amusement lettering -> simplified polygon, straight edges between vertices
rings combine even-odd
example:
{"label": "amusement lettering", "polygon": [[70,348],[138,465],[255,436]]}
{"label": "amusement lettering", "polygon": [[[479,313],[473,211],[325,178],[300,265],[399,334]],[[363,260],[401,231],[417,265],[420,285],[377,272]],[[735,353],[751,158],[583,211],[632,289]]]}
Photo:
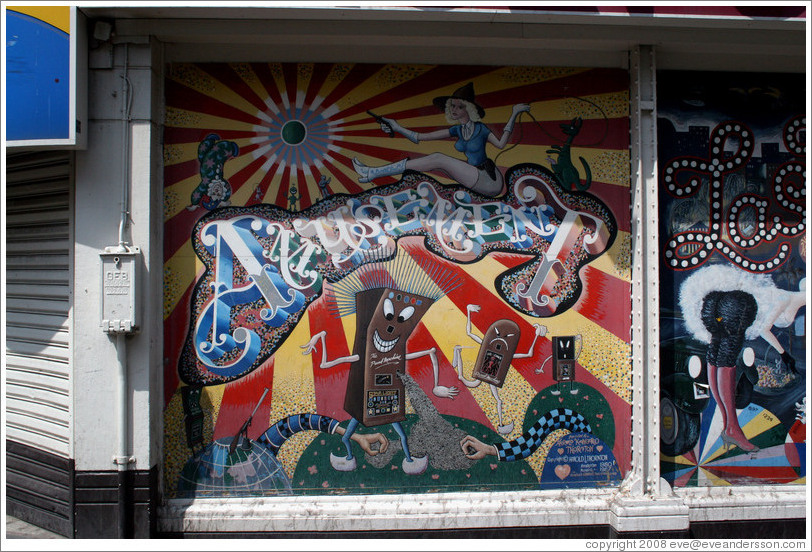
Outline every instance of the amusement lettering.
{"label": "amusement lettering", "polygon": [[[578,210],[566,205],[551,175],[539,168],[512,173],[510,194],[498,201],[484,201],[458,188],[447,188],[423,175],[407,175],[400,183],[356,196],[335,196],[295,215],[271,205],[216,210],[197,222],[193,237],[194,248],[207,268],[196,287],[193,299],[193,323],[181,360],[180,374],[189,383],[204,384],[223,383],[251,372],[273,354],[313,300],[323,292],[324,280],[337,281],[364,263],[382,260],[396,254],[396,240],[406,236],[422,236],[428,252],[457,263],[474,262],[493,250],[527,254],[531,260],[507,272],[516,277],[502,279],[502,294],[515,309],[536,316],[548,316],[564,309],[573,302],[573,291],[565,295],[554,290],[566,276],[577,281],[577,267],[609,247],[614,231],[614,221],[607,209],[592,198]],[[570,199],[579,199],[578,194],[566,194]]]}

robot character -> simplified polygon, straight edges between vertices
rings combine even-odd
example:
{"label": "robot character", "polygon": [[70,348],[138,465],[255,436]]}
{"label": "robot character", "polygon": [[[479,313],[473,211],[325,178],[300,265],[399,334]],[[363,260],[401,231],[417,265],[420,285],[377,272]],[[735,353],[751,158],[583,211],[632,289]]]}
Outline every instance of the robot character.
{"label": "robot character", "polygon": [[289,202],[288,210],[291,211],[298,210],[298,202],[301,197],[298,193],[298,190],[296,186],[292,184],[289,190],[289,194],[288,198]]}
{"label": "robot character", "polygon": [[401,424],[405,419],[405,387],[398,373],[405,371],[406,362],[429,355],[433,368],[434,382],[433,395],[443,398],[454,398],[458,392],[457,387],[439,386],[439,366],[435,348],[416,352],[406,353],[406,342],[428,309],[442,293],[434,296],[428,296],[401,290],[391,280],[386,287],[375,287],[354,292],[354,307],[352,311],[356,313],[356,334],[352,355],[327,360],[325,332],[319,332],[305,345],[303,354],[312,354],[320,341],[322,348],[321,369],[330,368],[342,363],[351,363],[343,409],[352,417],[342,438],[347,451],[347,457],[330,456],[331,465],[338,471],[352,471],[358,466],[349,444],[358,425],[371,427],[390,423],[400,437],[405,457],[401,466],[406,474],[416,475],[424,472],[428,465],[428,457],[413,458],[410,453],[406,434]]}
{"label": "robot character", "polygon": [[488,329],[482,339],[472,332],[471,312],[480,312],[480,305],[468,304],[467,309],[467,324],[466,329],[468,336],[481,345],[472,375],[476,379],[470,380],[463,375],[463,364],[461,354],[462,348],[472,348],[459,345],[454,347],[453,366],[457,369],[458,377],[468,388],[474,388],[480,385],[483,381],[489,384],[497,405],[498,423],[497,431],[504,436],[513,432],[514,423],[503,424],[503,402],[499,395],[499,390],[502,386],[511,363],[514,358],[527,358],[533,355],[533,349],[538,338],[546,334],[547,328],[538,324],[534,324],[535,334],[532,344],[526,353],[516,355],[516,351],[520,337],[520,330],[518,324],[511,320],[503,319],[495,321]]}
{"label": "robot character", "polygon": [[[552,338],[552,355],[546,359],[539,369],[535,371],[536,374],[543,373],[545,364],[551,359],[553,360],[553,378],[556,382],[556,388],[550,391],[554,395],[561,395],[561,384],[568,381],[570,385],[569,393],[574,395],[578,393],[578,389],[573,388],[572,384],[575,379],[575,372],[576,362],[583,347],[582,336],[579,334],[572,336],[556,336]],[[578,344],[578,349],[576,352],[576,344]]]}

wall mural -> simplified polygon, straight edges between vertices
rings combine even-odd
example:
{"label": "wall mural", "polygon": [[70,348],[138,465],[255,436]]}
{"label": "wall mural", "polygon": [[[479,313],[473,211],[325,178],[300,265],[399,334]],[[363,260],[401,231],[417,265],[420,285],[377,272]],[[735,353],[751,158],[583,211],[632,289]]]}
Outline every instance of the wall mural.
{"label": "wall mural", "polygon": [[661,446],[663,475],[676,486],[700,486],[805,482],[805,399],[806,217],[804,75],[664,72],[658,76],[661,272]]}
{"label": "wall mural", "polygon": [[628,77],[622,69],[272,63],[268,64],[171,64],[166,81],[165,172],[165,489],[167,497],[202,497],[514,490],[618,485],[630,467],[630,231]]}

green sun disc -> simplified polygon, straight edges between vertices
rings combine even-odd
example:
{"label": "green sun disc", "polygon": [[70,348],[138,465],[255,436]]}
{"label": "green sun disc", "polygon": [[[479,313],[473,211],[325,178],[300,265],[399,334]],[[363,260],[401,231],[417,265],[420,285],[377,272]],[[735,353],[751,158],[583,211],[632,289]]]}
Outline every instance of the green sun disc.
{"label": "green sun disc", "polygon": [[306,136],[306,128],[303,123],[297,120],[293,120],[285,123],[281,131],[281,137],[284,142],[289,145],[297,145],[303,142]]}

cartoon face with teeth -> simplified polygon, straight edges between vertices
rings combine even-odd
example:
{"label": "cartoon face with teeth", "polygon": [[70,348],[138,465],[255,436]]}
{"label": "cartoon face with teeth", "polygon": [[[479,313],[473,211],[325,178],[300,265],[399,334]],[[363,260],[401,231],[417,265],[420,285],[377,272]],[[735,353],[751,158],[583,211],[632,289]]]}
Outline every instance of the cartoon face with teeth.
{"label": "cartoon face with teeth", "polygon": [[[374,308],[367,311],[372,313],[367,326],[365,348],[370,361],[370,368],[377,370],[390,367],[394,363],[398,363],[402,366],[405,355],[405,345],[410,335],[429,308],[433,301],[424,297],[388,288],[365,291],[372,295],[371,299],[378,295],[377,303]],[[360,317],[362,312],[359,308],[358,314]]]}

